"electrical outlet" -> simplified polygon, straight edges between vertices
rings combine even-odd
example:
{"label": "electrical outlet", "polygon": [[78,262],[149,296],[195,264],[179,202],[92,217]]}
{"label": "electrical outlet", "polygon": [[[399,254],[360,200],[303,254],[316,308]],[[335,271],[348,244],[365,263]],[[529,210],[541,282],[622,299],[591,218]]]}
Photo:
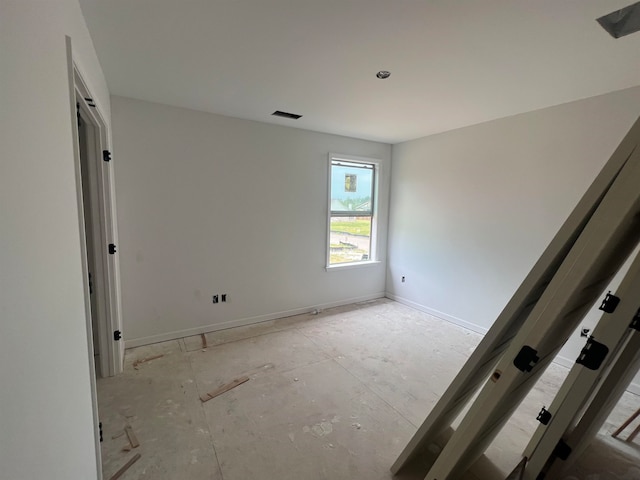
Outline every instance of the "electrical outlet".
{"label": "electrical outlet", "polygon": [[217,295],[213,295],[212,300],[213,304],[217,304],[219,301],[219,296]]}
{"label": "electrical outlet", "polygon": [[221,302],[227,302],[227,294],[222,294],[221,297]]}

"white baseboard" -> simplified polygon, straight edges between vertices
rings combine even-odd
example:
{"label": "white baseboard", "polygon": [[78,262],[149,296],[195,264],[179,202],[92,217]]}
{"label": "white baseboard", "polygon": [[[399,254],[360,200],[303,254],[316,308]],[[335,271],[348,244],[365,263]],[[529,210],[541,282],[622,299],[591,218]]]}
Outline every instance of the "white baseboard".
{"label": "white baseboard", "polygon": [[[489,329],[433,309],[399,296],[390,293],[386,293],[386,297],[393,300],[434,316],[441,319],[484,335],[485,335]],[[573,367],[575,360],[560,356],[556,356],[553,362],[559,365],[569,369]],[[628,392],[640,396],[640,384],[635,383],[631,383],[627,389]]]}
{"label": "white baseboard", "polygon": [[488,332],[488,329],[486,328],[436,310],[396,295],[390,293],[386,293],[386,297],[390,299],[424,312],[472,331],[484,335]]}
{"label": "white baseboard", "polygon": [[385,292],[350,298],[334,302],[314,305],[278,312],[246,318],[236,319],[224,322],[180,330],[154,335],[125,340],[125,348],[132,348],[181,338],[206,333],[237,327],[244,326],[301,314],[308,313],[314,310],[321,310],[385,297]]}

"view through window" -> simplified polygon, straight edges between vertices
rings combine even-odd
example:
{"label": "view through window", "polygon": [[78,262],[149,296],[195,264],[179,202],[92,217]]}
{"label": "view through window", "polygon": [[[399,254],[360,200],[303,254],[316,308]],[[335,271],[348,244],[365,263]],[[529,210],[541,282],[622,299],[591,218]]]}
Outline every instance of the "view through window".
{"label": "view through window", "polygon": [[375,163],[358,162],[332,157],[331,164],[330,209],[329,234],[329,265],[360,262],[372,259],[372,229],[374,205]]}

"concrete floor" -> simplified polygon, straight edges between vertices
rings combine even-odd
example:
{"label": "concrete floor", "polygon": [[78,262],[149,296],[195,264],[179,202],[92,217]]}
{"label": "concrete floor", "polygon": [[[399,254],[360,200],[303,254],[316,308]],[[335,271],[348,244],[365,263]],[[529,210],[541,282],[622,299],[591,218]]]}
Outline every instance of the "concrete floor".
{"label": "concrete floor", "polygon": [[[102,449],[104,479],[108,478],[138,451],[142,457],[123,475],[122,479],[187,480],[340,480],[344,479],[391,480],[389,468],[482,337],[477,334],[392,301],[384,299],[330,309],[315,315],[303,315],[207,334],[204,349],[201,335],[127,350],[124,374],[98,381],[99,412],[104,434]],[[502,480],[515,467],[527,442],[537,425],[536,417],[542,405],[548,405],[568,371],[555,364],[551,366],[482,459],[463,480]],[[603,436],[599,443],[585,454],[565,480],[639,480],[640,448]],[[640,404],[639,398],[627,392],[603,429],[603,433],[614,431]],[[204,404],[199,396],[244,374],[251,380]],[[133,451],[122,451],[129,443],[122,429],[130,424],[141,445]],[[162,354],[161,358],[134,366],[136,361]]]}

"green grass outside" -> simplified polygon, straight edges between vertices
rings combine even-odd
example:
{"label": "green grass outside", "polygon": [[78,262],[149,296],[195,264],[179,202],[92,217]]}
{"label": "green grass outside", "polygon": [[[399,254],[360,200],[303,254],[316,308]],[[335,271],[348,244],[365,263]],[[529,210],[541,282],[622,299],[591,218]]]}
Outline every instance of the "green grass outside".
{"label": "green grass outside", "polygon": [[349,221],[333,221],[330,223],[332,232],[339,232],[356,235],[361,235],[370,236],[371,230],[371,219],[367,218],[366,219]]}
{"label": "green grass outside", "polygon": [[[346,263],[356,262],[360,261],[360,258],[355,259],[350,256],[347,256],[339,254],[331,253],[330,256],[330,264],[333,265],[333,264]],[[361,251],[361,254],[366,252]]]}

